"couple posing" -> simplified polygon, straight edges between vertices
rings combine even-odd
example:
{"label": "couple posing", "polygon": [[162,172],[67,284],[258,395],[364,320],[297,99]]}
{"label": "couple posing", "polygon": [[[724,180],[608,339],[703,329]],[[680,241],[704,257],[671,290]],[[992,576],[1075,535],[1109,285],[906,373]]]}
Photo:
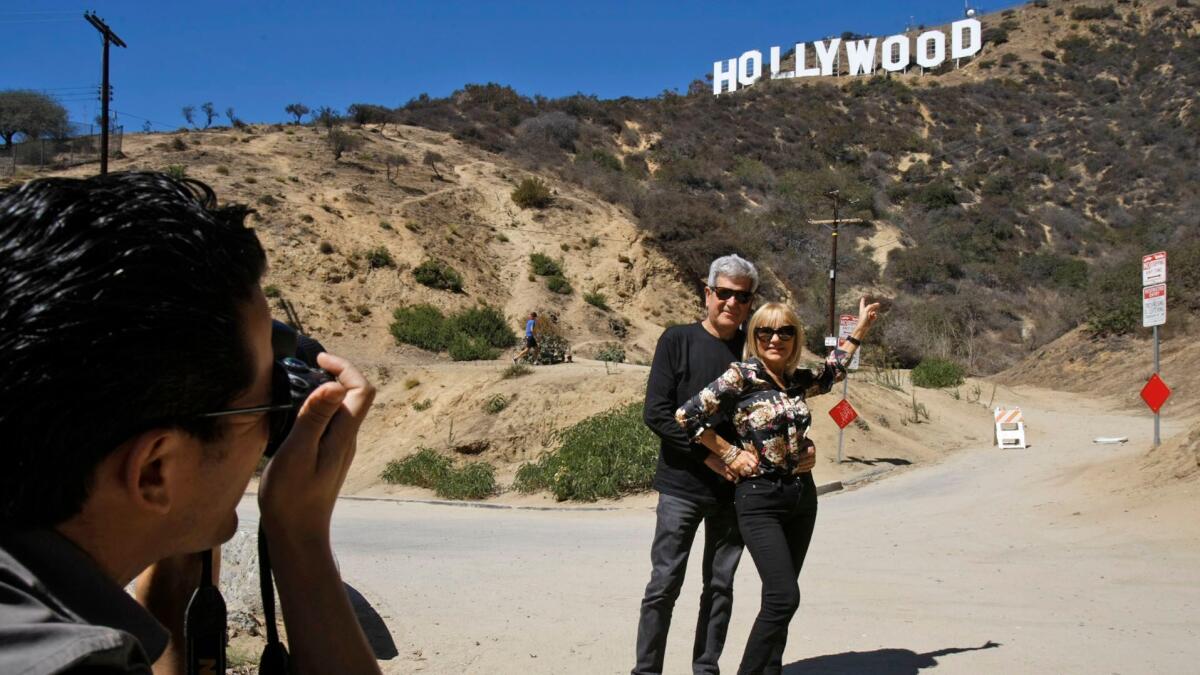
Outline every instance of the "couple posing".
{"label": "couple posing", "polygon": [[732,584],[744,545],[749,551],[762,580],[762,605],[749,636],[739,670],[739,674],[780,673],[789,624],[799,604],[798,579],[814,528],[818,503],[812,473],[816,453],[806,434],[812,418],[805,399],[828,391],[845,375],[845,367],[877,314],[878,305],[861,302],[858,329],[816,369],[798,368],[804,333],[795,312],[782,303],[768,303],[756,311],[743,332],[759,282],[755,265],[734,254],[713,261],[705,290],[706,318],[697,324],[669,328],[659,340],[650,373],[645,404],[645,422],[662,440],[654,487],[660,494],[651,553],[652,574],[641,605],[634,675],[661,673],[674,603],[681,589],[692,543],[700,524],[704,523],[703,586],[692,657],[694,674],[716,674],[732,610]]}

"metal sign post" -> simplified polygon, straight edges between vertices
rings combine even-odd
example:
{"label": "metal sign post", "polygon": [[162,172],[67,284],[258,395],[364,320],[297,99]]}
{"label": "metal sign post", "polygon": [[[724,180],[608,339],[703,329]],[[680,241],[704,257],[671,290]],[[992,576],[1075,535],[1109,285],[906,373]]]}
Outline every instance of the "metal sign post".
{"label": "metal sign post", "polygon": [[[844,314],[839,316],[839,335],[838,342],[839,344],[852,334],[857,326],[858,320],[857,316]],[[843,462],[844,429],[845,425],[840,425],[839,429],[838,448],[838,463]],[[857,370],[859,363],[860,350],[856,349],[855,353],[848,367],[851,370]],[[849,376],[847,375],[843,381],[843,402],[846,402],[848,398],[848,390]]]}
{"label": "metal sign post", "polygon": [[[1167,313],[1167,255],[1164,250],[1143,257],[1142,279],[1143,327],[1153,327],[1154,378],[1157,378],[1160,372],[1160,346],[1158,326],[1165,324]],[[1153,447],[1157,447],[1161,444],[1160,427],[1160,410],[1155,406],[1154,433]]]}

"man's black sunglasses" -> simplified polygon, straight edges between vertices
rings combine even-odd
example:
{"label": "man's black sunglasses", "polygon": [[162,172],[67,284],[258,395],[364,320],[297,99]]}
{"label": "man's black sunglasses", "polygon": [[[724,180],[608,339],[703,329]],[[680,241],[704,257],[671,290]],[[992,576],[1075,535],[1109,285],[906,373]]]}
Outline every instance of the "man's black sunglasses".
{"label": "man's black sunglasses", "polygon": [[797,333],[795,326],[789,325],[786,325],[775,328],[769,327],[759,327],[755,328],[754,333],[757,339],[764,341],[769,341],[773,335],[778,335],[782,342],[789,342],[794,339]]}
{"label": "man's black sunglasses", "polygon": [[739,303],[746,304],[750,302],[754,295],[752,291],[739,291],[732,289],[721,287],[714,287],[710,286],[709,288],[721,301],[726,301],[735,296]]}

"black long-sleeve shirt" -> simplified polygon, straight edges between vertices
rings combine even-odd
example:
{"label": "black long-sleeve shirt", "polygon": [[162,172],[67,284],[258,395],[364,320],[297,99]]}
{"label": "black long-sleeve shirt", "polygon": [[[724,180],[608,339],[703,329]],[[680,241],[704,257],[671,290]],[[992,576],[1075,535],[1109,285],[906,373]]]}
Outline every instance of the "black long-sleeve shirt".
{"label": "black long-sleeve shirt", "polygon": [[[675,418],[675,411],[689,399],[724,373],[731,364],[741,360],[745,337],[741,330],[731,341],[723,341],[712,335],[699,323],[670,327],[659,338],[649,376],[644,411],[644,423],[661,438],[660,454],[653,484],[655,490],[677,497],[703,503],[732,501],[734,485],[703,464],[709,450],[698,443],[692,443]],[[713,426],[714,431],[727,441],[736,442],[737,432],[726,418]]]}

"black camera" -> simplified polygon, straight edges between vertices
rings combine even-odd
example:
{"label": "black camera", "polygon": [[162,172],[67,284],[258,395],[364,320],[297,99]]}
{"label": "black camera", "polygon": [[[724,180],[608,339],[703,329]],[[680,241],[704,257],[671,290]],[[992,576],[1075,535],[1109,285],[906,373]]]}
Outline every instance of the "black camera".
{"label": "black camera", "polygon": [[273,365],[272,395],[273,403],[279,409],[272,413],[270,438],[266,451],[267,456],[272,456],[292,429],[300,409],[306,399],[320,386],[335,379],[330,373],[317,366],[316,361],[317,355],[325,350],[319,342],[300,333],[286,324],[275,319],[272,328],[272,349],[276,360]]}

